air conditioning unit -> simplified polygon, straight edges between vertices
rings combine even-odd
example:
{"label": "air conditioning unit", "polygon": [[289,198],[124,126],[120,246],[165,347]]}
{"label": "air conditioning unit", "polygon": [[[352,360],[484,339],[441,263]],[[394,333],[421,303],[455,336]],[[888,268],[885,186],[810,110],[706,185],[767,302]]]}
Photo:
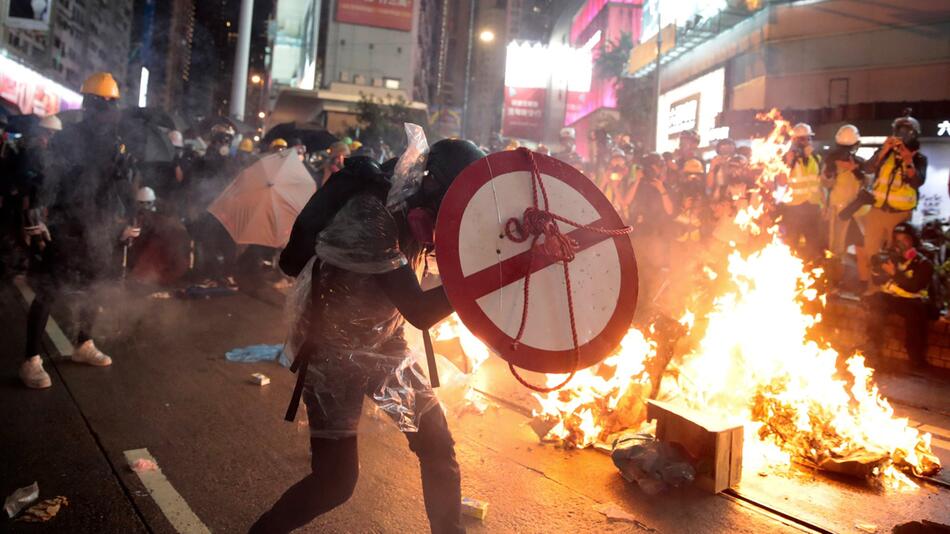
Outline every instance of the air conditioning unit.
{"label": "air conditioning unit", "polygon": [[339,75],[340,81],[340,82],[347,83],[351,83],[352,79],[352,75],[350,72],[346,71],[340,71]]}
{"label": "air conditioning unit", "polygon": [[367,85],[367,81],[365,76],[363,75],[355,75],[353,78],[353,83],[357,85]]}
{"label": "air conditioning unit", "polygon": [[382,78],[377,77],[372,79],[372,86],[374,87],[378,87],[380,88],[384,86],[384,83]]}

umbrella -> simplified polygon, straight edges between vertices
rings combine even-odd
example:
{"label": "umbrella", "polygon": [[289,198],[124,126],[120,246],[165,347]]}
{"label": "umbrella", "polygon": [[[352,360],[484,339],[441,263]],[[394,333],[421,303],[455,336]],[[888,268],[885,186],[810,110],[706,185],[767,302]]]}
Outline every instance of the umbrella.
{"label": "umbrella", "polygon": [[144,122],[156,125],[169,130],[175,130],[182,131],[186,129],[186,122],[176,113],[170,113],[158,108],[144,108],[134,107],[123,110],[123,116],[140,120]]}
{"label": "umbrella", "polygon": [[198,132],[208,132],[215,126],[219,124],[229,125],[234,129],[236,133],[243,134],[252,134],[257,131],[255,127],[243,122],[230,117],[222,116],[212,116],[204,119],[199,122],[196,128]]}
{"label": "umbrella", "polygon": [[295,138],[299,138],[307,147],[308,152],[318,152],[326,149],[339,140],[320,125],[313,123],[302,123],[290,122],[279,124],[270,129],[264,137],[262,143],[265,146],[277,138],[281,138],[288,140]]}
{"label": "umbrella", "polygon": [[118,131],[123,141],[127,146],[131,154],[140,162],[146,163],[163,162],[170,162],[174,160],[175,150],[168,136],[169,129],[138,117],[125,115],[119,122]]}
{"label": "umbrella", "polygon": [[286,246],[294,221],[316,190],[316,184],[294,151],[283,151],[265,156],[242,171],[237,177],[209,206],[208,211],[221,222],[236,243],[260,245],[278,248]]}

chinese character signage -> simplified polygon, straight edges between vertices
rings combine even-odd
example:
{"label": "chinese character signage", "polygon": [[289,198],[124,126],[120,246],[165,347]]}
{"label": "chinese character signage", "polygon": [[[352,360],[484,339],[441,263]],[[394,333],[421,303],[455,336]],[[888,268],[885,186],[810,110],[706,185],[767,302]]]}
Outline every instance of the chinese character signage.
{"label": "chinese character signage", "polygon": [[413,24],[413,0],[338,0],[336,12],[336,22],[376,27],[402,31],[411,31]]}
{"label": "chinese character signage", "polygon": [[82,102],[82,96],[50,80],[9,58],[0,56],[0,98],[17,105],[21,113],[44,116],[54,114],[67,109],[76,109],[80,107]]}
{"label": "chinese character signage", "polygon": [[546,89],[542,88],[527,88],[505,87],[505,95],[503,125],[502,129],[505,136],[525,139],[540,140],[543,133]]}

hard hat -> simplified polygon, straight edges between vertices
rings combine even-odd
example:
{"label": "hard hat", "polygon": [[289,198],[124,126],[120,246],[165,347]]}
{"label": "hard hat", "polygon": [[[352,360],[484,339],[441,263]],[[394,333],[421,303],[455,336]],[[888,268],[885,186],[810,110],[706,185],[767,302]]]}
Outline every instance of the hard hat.
{"label": "hard hat", "polygon": [[274,149],[279,148],[283,149],[288,147],[288,144],[286,140],[282,138],[275,138],[269,146],[270,149]]}
{"label": "hard hat", "polygon": [[156,196],[154,191],[152,188],[145,186],[147,187],[142,187],[137,191],[136,198],[137,202],[156,202]]}
{"label": "hard hat", "polygon": [[177,148],[184,148],[184,143],[183,136],[181,132],[176,130],[170,130],[167,135],[170,141],[173,146]]}
{"label": "hard hat", "polygon": [[574,128],[566,127],[560,130],[559,137],[563,139],[566,137],[572,139],[576,139],[576,132]]}
{"label": "hard hat", "polygon": [[363,145],[360,141],[356,140],[355,140],[351,143],[350,147],[353,151],[357,150],[363,146]]}
{"label": "hard hat", "polygon": [[445,139],[437,142],[431,146],[426,162],[426,169],[431,177],[442,186],[443,191],[447,190],[456,177],[471,163],[486,156],[473,142],[462,139]]}
{"label": "hard hat", "polygon": [[228,124],[223,123],[219,123],[212,126],[211,131],[211,135],[219,134],[223,134],[232,136],[235,135],[235,130]]}
{"label": "hard hat", "polygon": [[813,137],[814,133],[810,125],[806,123],[797,123],[792,129],[792,137],[798,138],[799,137]]}
{"label": "hard hat", "polygon": [[343,138],[342,141],[344,144],[348,145],[352,144],[353,141],[351,137],[347,136]]}
{"label": "hard hat", "polygon": [[685,174],[704,174],[705,172],[704,165],[699,160],[695,159],[688,159],[683,165],[683,169],[682,169]]}
{"label": "hard hat", "polygon": [[94,95],[106,99],[112,100],[120,98],[118,85],[111,73],[105,72],[96,72],[91,75],[83,82],[80,92],[85,95]]}
{"label": "hard hat", "polygon": [[892,128],[896,134],[896,131],[902,126],[909,126],[918,136],[922,132],[919,121],[910,115],[912,110],[908,107],[903,111],[903,115],[894,120],[892,124]]}
{"label": "hard hat", "polygon": [[53,131],[62,131],[62,123],[60,119],[54,115],[47,115],[40,120],[38,126],[45,129]]}
{"label": "hard hat", "polygon": [[837,145],[850,147],[860,143],[860,134],[858,129],[856,126],[849,124],[845,124],[839,128],[835,136],[835,141]]}
{"label": "hard hat", "polygon": [[254,144],[252,138],[245,137],[241,141],[238,147],[238,151],[249,153],[253,152],[254,148]]}

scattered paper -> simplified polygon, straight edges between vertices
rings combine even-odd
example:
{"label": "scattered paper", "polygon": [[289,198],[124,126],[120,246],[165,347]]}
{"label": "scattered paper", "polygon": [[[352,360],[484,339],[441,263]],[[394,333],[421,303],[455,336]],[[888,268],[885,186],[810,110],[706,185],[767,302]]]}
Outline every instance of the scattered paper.
{"label": "scattered paper", "polygon": [[5,499],[4,509],[7,513],[8,517],[12,518],[18,514],[22,509],[38,499],[39,494],[38,483],[34,482],[32,485],[20,488],[15,491]]}
{"label": "scattered paper", "polygon": [[863,532],[871,533],[872,534],[878,532],[878,526],[870,523],[859,522],[855,524],[855,528]]}
{"label": "scattered paper", "polygon": [[268,376],[261,373],[254,373],[250,376],[252,377],[252,382],[257,385],[262,386],[268,385],[270,383],[270,379]]}
{"label": "scattered paper", "polygon": [[130,466],[133,471],[139,473],[151,471],[158,471],[158,466],[153,460],[141,458],[134,461]]}
{"label": "scattered paper", "polygon": [[30,507],[24,513],[17,521],[32,522],[47,522],[58,514],[61,508],[68,505],[68,499],[64,496],[58,496],[51,499],[47,499]]}
{"label": "scattered paper", "polygon": [[656,529],[649,527],[640,521],[633,515],[628,512],[615,502],[601,503],[594,506],[594,510],[606,516],[607,522],[622,522],[631,523],[640,529],[649,532],[657,532]]}

